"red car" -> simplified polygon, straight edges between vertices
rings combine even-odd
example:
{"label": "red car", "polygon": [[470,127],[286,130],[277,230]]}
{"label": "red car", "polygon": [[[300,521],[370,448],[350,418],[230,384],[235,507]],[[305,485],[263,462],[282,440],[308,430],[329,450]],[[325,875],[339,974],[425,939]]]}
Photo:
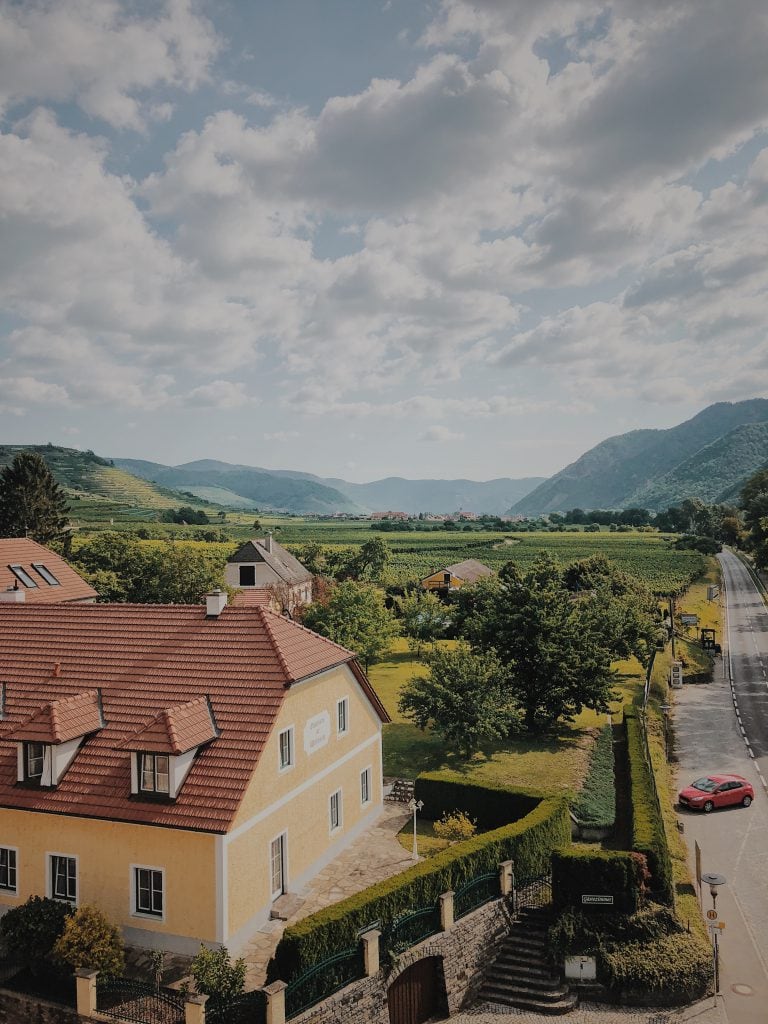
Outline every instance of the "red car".
{"label": "red car", "polygon": [[679,792],[679,802],[684,807],[709,813],[716,808],[739,805],[748,807],[754,799],[754,791],[752,786],[744,777],[733,774],[712,774],[698,779]]}

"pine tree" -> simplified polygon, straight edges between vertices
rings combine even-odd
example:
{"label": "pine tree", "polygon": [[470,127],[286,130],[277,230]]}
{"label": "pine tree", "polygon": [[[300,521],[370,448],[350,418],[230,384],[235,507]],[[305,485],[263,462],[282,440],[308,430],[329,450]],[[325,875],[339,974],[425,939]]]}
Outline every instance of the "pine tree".
{"label": "pine tree", "polygon": [[44,544],[60,539],[65,535],[68,519],[68,505],[62,489],[55,480],[46,462],[39,454],[32,452],[20,452],[11,463],[0,472],[0,536],[11,537],[29,537]]}

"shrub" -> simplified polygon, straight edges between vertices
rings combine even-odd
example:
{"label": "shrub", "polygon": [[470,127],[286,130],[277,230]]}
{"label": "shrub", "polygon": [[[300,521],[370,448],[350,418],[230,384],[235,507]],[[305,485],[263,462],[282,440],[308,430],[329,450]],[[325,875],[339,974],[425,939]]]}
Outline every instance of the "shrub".
{"label": "shrub", "polygon": [[650,769],[645,760],[641,726],[636,708],[626,707],[624,719],[626,728],[632,814],[632,845],[634,850],[646,856],[651,876],[651,896],[660,902],[671,903],[673,887],[672,868],[661,811],[656,800]]}
{"label": "shrub", "polygon": [[610,910],[598,916],[586,913],[581,908],[567,907],[559,913],[556,920],[548,932],[548,944],[553,960],[570,955],[598,955],[612,950],[618,945],[630,943],[646,943],[667,935],[682,933],[683,929],[670,908],[658,905],[650,905],[631,915],[626,915]]}
{"label": "shrub", "polygon": [[601,958],[598,977],[614,995],[626,1002],[637,1002],[642,1005],[657,1002],[676,1004],[688,1003],[703,996],[709,988],[712,980],[712,949],[698,937],[684,932],[662,936],[643,943],[629,943],[604,954]]}
{"label": "shrub", "polygon": [[312,965],[356,944],[360,931],[377,923],[387,923],[412,909],[434,905],[440,893],[459,888],[466,882],[483,873],[493,871],[505,860],[514,859],[516,875],[520,878],[544,874],[548,869],[553,849],[566,845],[570,839],[570,820],[567,803],[563,797],[550,797],[541,800],[524,818],[459,843],[395,876],[305,918],[286,929],[269,966],[268,979],[289,981]]}
{"label": "shrub", "polygon": [[605,913],[616,910],[631,914],[636,911],[644,891],[645,878],[647,871],[644,857],[629,852],[575,849],[554,852],[552,858],[552,880],[553,902],[557,908],[572,906],[582,907],[582,895],[587,894],[613,896],[613,905],[591,905],[588,911]]}
{"label": "shrub", "polygon": [[230,1000],[244,991],[246,968],[245,960],[241,958],[232,963],[226,946],[212,950],[201,944],[200,949],[192,961],[190,971],[194,979],[198,992],[206,995],[219,1002]]}
{"label": "shrub", "polygon": [[433,827],[434,832],[437,837],[453,842],[469,839],[475,835],[477,828],[477,821],[469,818],[465,812],[458,810],[451,813],[445,812],[440,819],[434,822]]}
{"label": "shrub", "polygon": [[24,904],[9,910],[0,920],[0,935],[9,954],[20,962],[28,965],[33,973],[39,973],[49,968],[53,948],[63,931],[68,918],[74,911],[68,903],[32,895]]}
{"label": "shrub", "polygon": [[589,769],[582,789],[578,794],[573,806],[573,812],[580,823],[598,828],[614,826],[616,813],[616,797],[612,729],[611,725],[605,725],[599,734],[591,755]]}
{"label": "shrub", "polygon": [[79,908],[66,919],[63,931],[53,947],[54,956],[73,970],[89,967],[98,971],[100,975],[113,976],[121,975],[124,965],[124,945],[118,928],[110,922],[101,910],[92,906],[84,906]]}
{"label": "shrub", "polygon": [[481,831],[494,830],[523,818],[537,806],[544,794],[527,791],[514,790],[499,784],[482,784],[472,783],[453,777],[445,772],[438,771],[419,775],[415,782],[415,799],[424,801],[423,816],[433,821],[458,809],[473,815]]}

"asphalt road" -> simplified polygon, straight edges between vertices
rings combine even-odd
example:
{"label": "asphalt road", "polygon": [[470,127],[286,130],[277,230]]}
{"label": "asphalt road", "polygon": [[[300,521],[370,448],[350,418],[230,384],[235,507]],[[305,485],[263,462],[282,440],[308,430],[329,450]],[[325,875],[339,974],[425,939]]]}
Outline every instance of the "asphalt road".
{"label": "asphalt road", "polygon": [[[691,854],[696,840],[702,852],[702,871],[724,874],[728,882],[717,898],[718,919],[726,923],[721,945],[723,965],[722,984],[725,1011],[732,1024],[766,1024],[768,1020],[768,799],[765,782],[768,769],[768,612],[746,569],[735,556],[726,551],[720,557],[724,575],[727,610],[723,661],[717,665],[715,683],[685,687],[677,695],[675,717],[676,751],[679,762],[678,778],[681,786],[706,773],[735,772],[749,778],[755,789],[755,801],[750,808],[726,808],[707,815],[681,810],[679,816]],[[712,907],[711,895],[705,886],[702,903],[705,909]]]}

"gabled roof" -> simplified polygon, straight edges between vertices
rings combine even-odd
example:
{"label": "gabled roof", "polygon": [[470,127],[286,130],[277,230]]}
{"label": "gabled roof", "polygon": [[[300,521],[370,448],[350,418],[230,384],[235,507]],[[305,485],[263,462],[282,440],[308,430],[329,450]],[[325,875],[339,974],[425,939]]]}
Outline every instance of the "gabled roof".
{"label": "gabled roof", "polygon": [[[348,663],[383,721],[388,717],[349,651],[266,609],[226,607],[218,617],[206,618],[206,606],[99,604],[30,606],[0,604],[0,670],[5,687],[4,717],[0,721],[0,806],[223,833],[230,827],[290,685],[340,664]],[[178,709],[208,695],[220,736],[200,751],[174,803],[154,803],[130,798],[130,751],[121,746],[169,709]],[[16,787],[16,748],[5,740],[46,705],[100,687],[105,726],[86,740],[56,790]],[[61,663],[57,674],[51,675],[51,665]]]}
{"label": "gabled roof", "polygon": [[269,608],[272,606],[274,599],[271,591],[266,588],[248,588],[250,589],[239,590],[235,593],[232,599],[232,604],[237,607],[264,607]]}
{"label": "gabled roof", "polygon": [[203,696],[172,708],[163,709],[145,728],[139,730],[120,746],[125,750],[177,755],[185,753],[192,749],[199,747],[217,738],[219,734],[207,696]]}
{"label": "gabled roof", "polygon": [[[0,592],[17,586],[24,591],[24,604],[40,604],[96,600],[97,593],[61,556],[28,538],[0,538]],[[19,564],[36,586],[30,587],[24,586],[9,567]],[[59,585],[49,583],[35,567],[37,565],[46,568]]]}
{"label": "gabled roof", "polygon": [[493,570],[477,560],[473,559],[468,559],[446,567],[444,571],[449,572],[454,576],[467,582],[472,583],[482,577],[493,575]]}
{"label": "gabled roof", "polygon": [[229,560],[230,563],[240,563],[265,562],[285,583],[296,584],[312,580],[312,573],[282,546],[270,538],[271,550],[269,548],[267,539],[252,539],[242,545]]}
{"label": "gabled roof", "polygon": [[102,728],[104,724],[98,690],[91,690],[66,698],[50,701],[12,732],[4,735],[3,739],[17,741],[29,741],[57,745],[89,734]]}

